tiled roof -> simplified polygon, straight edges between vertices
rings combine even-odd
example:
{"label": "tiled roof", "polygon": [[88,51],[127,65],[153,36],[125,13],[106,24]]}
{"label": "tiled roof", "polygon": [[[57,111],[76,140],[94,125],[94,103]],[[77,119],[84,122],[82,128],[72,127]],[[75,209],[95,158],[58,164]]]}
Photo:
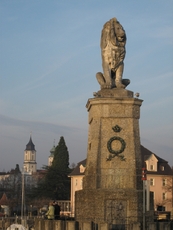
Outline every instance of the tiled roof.
{"label": "tiled roof", "polygon": [[83,173],[80,173],[80,165],[84,165],[82,166],[86,167],[86,159],[84,160],[79,162],[75,168],[68,176],[71,177],[69,176],[80,175],[84,175],[84,171]]}
{"label": "tiled roof", "polygon": [[[153,154],[156,158],[158,160],[157,171],[147,171],[147,174],[151,174],[164,175],[173,175],[173,171],[169,165],[167,161],[161,158],[154,153],[147,149],[141,145],[141,149],[142,161],[143,167],[146,167],[145,161]],[[162,167],[164,167],[164,170],[162,170]]]}
{"label": "tiled roof", "polygon": [[153,153],[155,156],[158,160],[158,161],[168,163],[168,162],[158,156],[143,146],[141,144],[141,148],[142,162],[143,162],[149,158]]}
{"label": "tiled roof", "polygon": [[0,200],[0,205],[8,205],[8,199],[5,193],[4,192]]}

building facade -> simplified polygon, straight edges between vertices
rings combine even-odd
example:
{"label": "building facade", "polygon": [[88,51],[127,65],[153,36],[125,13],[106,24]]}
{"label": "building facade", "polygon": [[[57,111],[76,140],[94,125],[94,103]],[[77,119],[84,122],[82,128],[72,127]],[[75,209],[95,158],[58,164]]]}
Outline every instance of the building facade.
{"label": "building facade", "polygon": [[[173,213],[173,171],[169,165],[168,162],[163,159],[159,157],[155,154],[141,145],[141,153],[142,157],[143,167],[146,168],[146,175],[149,186],[150,191],[153,192],[154,200],[154,207],[155,211],[162,209],[161,211],[168,211]],[[72,216],[74,216],[75,204],[75,192],[79,190],[83,189],[83,178],[85,175],[86,160],[82,160],[84,161],[79,162],[76,167],[69,176],[70,178],[71,176],[71,208]],[[142,168],[141,170],[141,180],[142,178]]]}
{"label": "building facade", "polygon": [[169,165],[168,162],[158,156],[142,146],[141,147],[141,151],[143,159],[143,167],[146,168],[146,172],[147,180],[149,183],[150,191],[153,192],[154,202],[154,207],[155,211],[172,211],[173,205],[173,171]]}
{"label": "building facade", "polygon": [[71,213],[72,217],[74,217],[75,207],[75,192],[83,189],[83,179],[86,166],[86,160],[82,160],[84,161],[79,162],[75,168],[69,175],[70,178],[71,176]]}

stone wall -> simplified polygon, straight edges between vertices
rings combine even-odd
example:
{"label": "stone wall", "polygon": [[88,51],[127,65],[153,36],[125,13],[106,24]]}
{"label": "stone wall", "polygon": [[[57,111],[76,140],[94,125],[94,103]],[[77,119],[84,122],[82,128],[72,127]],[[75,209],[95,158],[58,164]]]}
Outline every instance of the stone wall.
{"label": "stone wall", "polygon": [[[98,224],[91,222],[81,222],[80,227],[79,226],[78,222],[75,221],[53,220],[35,219],[33,228],[30,230],[97,230],[103,230],[118,229],[118,225],[111,225],[107,223],[102,223]],[[157,222],[150,223],[146,223],[147,229],[152,230],[172,230],[173,228],[173,219],[172,221],[166,222],[161,222],[155,223]],[[2,218],[1,220],[0,218],[0,230],[8,229],[6,228],[9,227],[9,221],[6,219]],[[129,229],[132,230],[141,230],[141,228],[140,224],[135,223],[131,225],[129,225]]]}
{"label": "stone wall", "polygon": [[[105,223],[101,223],[97,225],[95,225],[91,222],[81,222],[80,228],[77,222],[73,221],[50,220],[46,220],[36,219],[35,222],[34,230],[97,230],[103,230],[118,229],[118,225],[112,225]],[[147,229],[152,230],[172,230],[173,228],[173,222],[168,222],[156,223],[152,222],[154,223],[148,223],[147,225]],[[140,224],[136,223],[135,223],[128,226],[130,230],[141,230],[141,228]]]}

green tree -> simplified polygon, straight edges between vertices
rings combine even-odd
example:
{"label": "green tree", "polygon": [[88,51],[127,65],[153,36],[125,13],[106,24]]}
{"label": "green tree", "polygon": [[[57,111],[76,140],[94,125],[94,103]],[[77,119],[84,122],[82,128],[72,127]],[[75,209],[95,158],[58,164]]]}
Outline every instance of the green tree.
{"label": "green tree", "polygon": [[69,169],[69,153],[63,136],[61,136],[58,145],[55,150],[54,157],[52,164],[52,167],[57,169],[61,171],[65,171]]}
{"label": "green tree", "polygon": [[59,142],[55,150],[54,157],[53,161],[51,166],[47,167],[45,167],[46,173],[45,177],[40,181],[37,188],[33,190],[33,196],[51,198],[49,199],[64,200],[70,199],[70,179],[68,175],[71,171],[72,170],[68,167],[69,165],[69,154],[68,149],[65,142],[64,137],[61,137]]}
{"label": "green tree", "polygon": [[69,168],[69,153],[63,136],[61,136],[59,141],[58,145],[55,150],[54,157],[51,168],[49,169],[50,175],[46,175],[52,178],[53,174],[55,179],[54,194],[53,194],[55,198],[56,199],[62,199],[62,200],[66,199],[70,199],[70,179],[68,176],[71,170]]}

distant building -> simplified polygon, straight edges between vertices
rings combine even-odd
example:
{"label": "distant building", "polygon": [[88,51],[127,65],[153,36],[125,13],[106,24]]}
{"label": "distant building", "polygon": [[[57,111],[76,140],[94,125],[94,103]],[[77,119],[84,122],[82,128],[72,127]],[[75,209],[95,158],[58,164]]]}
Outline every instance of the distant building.
{"label": "distant building", "polygon": [[16,202],[18,202],[18,199],[21,200],[22,188],[22,182],[24,182],[25,192],[25,194],[29,194],[32,190],[33,187],[37,187],[39,181],[44,177],[45,177],[46,170],[43,169],[37,170],[36,155],[35,145],[34,145],[31,136],[27,145],[26,144],[26,148],[24,151],[24,160],[22,169],[20,172],[19,166],[20,165],[16,164],[16,168],[12,169],[8,172],[0,172],[0,197],[5,193],[7,194],[10,201],[11,201],[11,197]]}
{"label": "distant building", "polygon": [[173,171],[169,165],[168,162],[158,156],[142,146],[141,145],[141,149],[142,157],[143,167],[146,168],[147,181],[149,181],[150,189],[153,193],[154,197],[154,205],[155,211],[159,210],[160,208],[160,211],[171,211],[173,207]]}
{"label": "distant building", "polygon": [[[160,209],[161,207],[162,211],[173,211],[173,171],[169,165],[168,162],[158,156],[147,149],[145,148],[141,145],[141,153],[142,157],[143,167],[146,168],[146,174],[147,180],[150,185],[150,191],[154,193],[154,207],[156,211],[159,207]],[[84,173],[86,166],[86,159],[77,164],[76,168],[69,174],[69,177],[71,177],[71,210],[72,216],[74,216],[75,206],[75,192],[79,190],[83,189],[83,178],[85,174]],[[141,177],[142,175],[142,168],[141,170]]]}
{"label": "distant building", "polygon": [[6,181],[4,180],[8,178],[10,174],[5,172],[0,172],[0,185],[2,181]]}
{"label": "distant building", "polygon": [[15,185],[16,185],[20,184],[21,178],[21,173],[19,167],[18,163],[17,165],[16,163],[16,167],[15,169],[11,169],[11,171],[6,173],[7,172],[0,172],[0,190],[5,191],[3,190],[8,189],[14,186]]}
{"label": "distant building", "polygon": [[35,145],[33,144],[31,136],[30,135],[30,139],[27,145],[26,144],[26,148],[24,152],[24,156],[23,169],[25,173],[27,173],[31,174],[36,172],[37,170],[36,155]]}
{"label": "distant building", "polygon": [[86,160],[82,160],[84,161],[80,161],[75,168],[69,175],[70,178],[71,176],[71,215],[74,216],[75,206],[75,193],[76,191],[84,189],[83,188],[83,179],[86,166]]}
{"label": "distant building", "polygon": [[6,217],[10,215],[9,205],[9,201],[5,193],[4,192],[0,200],[0,216],[5,216]]}

